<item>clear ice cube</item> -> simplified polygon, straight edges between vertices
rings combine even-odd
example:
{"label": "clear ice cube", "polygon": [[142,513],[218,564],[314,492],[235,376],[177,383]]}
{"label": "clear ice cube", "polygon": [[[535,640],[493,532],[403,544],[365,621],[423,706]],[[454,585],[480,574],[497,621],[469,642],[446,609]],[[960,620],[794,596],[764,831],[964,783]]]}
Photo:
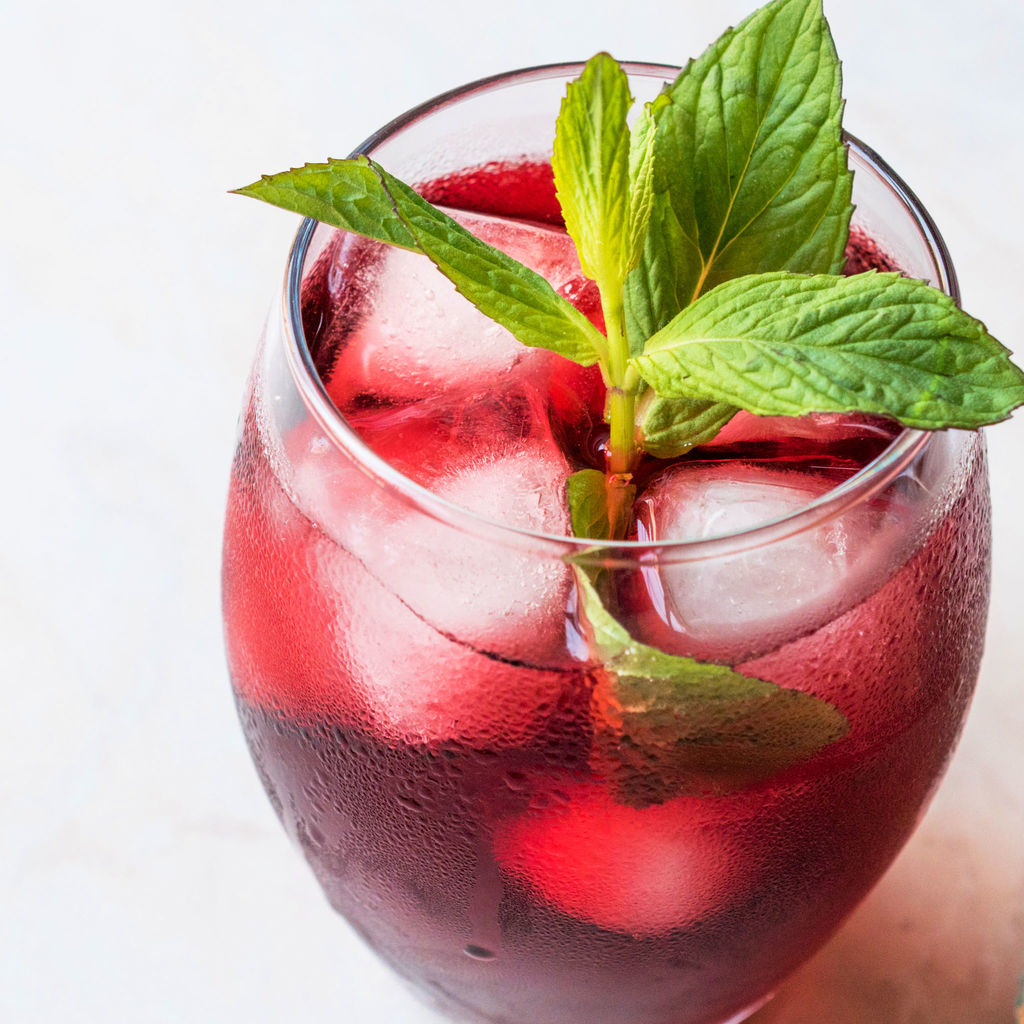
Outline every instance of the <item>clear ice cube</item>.
{"label": "clear ice cube", "polygon": [[[660,644],[694,656],[734,663],[810,632],[855,604],[883,582],[900,545],[900,532],[888,503],[881,500],[859,504],[820,523],[744,550],[681,561],[665,557],[643,569],[646,593],[661,624],[668,628]],[[836,485],[835,478],[807,471],[763,467],[741,462],[728,462],[716,465],[682,464],[672,467],[651,485],[640,504],[640,536],[653,539],[706,540],[748,530],[795,513]]]}
{"label": "clear ice cube", "polygon": [[[350,715],[386,740],[401,743],[459,742],[475,747],[518,746],[528,742],[540,730],[573,680],[570,672],[524,667],[481,652],[462,636],[445,633],[396,594],[385,587],[353,557],[337,548],[331,558],[320,561],[320,575],[335,601],[334,645],[350,676]],[[435,603],[445,603],[445,593],[440,588],[432,595]]]}
{"label": "clear ice cube", "polygon": [[450,522],[418,507],[389,487],[380,485],[315,433],[294,439],[292,493],[307,515],[357,559],[383,588],[440,634],[495,658],[541,668],[569,666],[565,646],[566,615],[572,578],[568,565],[550,550],[540,550],[526,538],[508,532],[501,527],[564,536],[569,528],[565,494],[569,465],[550,437],[531,436],[516,444],[501,436],[487,445],[465,450],[462,462],[447,460],[428,480],[432,493],[495,524],[470,519]]}

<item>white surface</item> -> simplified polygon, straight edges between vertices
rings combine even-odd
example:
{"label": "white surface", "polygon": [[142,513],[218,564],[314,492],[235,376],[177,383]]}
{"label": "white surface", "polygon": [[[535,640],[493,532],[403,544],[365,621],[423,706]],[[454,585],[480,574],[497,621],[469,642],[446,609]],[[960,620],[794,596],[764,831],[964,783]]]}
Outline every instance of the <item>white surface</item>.
{"label": "white surface", "polygon": [[[605,9],[587,0],[526,0],[498,7],[476,3],[292,3],[15,4],[7,0],[0,31],[4,229],[0,283],[6,325],[0,399],[6,445],[0,592],[4,706],[0,727],[0,878],[0,1020],[15,1022],[132,1022],[424,1021],[428,1019],[330,911],[277,824],[248,761],[231,702],[220,645],[218,571],[220,522],[238,402],[263,315],[278,287],[295,218],[224,193],[265,171],[346,151],[386,120],[438,91],[490,72],[612,50],[618,57],[678,63],[747,11],[751,0],[637,0]],[[761,1019],[779,1024],[1007,1024],[1024,960],[1024,702],[1019,687],[1024,418],[991,431],[996,533],[995,591],[987,660],[970,725],[944,788],[925,823],[890,875],[824,953],[790,983]],[[847,124],[888,158],[934,212],[959,268],[965,301],[1011,347],[1024,348],[1020,102],[1024,8],[1013,0],[829,0],[827,5],[846,68]]]}

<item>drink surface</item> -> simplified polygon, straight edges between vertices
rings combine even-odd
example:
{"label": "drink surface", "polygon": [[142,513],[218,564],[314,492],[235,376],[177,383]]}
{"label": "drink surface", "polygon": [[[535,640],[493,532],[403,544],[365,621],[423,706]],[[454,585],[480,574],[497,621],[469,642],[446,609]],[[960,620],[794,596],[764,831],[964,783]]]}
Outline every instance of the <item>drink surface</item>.
{"label": "drink surface", "polygon": [[[724,558],[639,563],[614,575],[610,608],[638,639],[672,653],[729,663],[747,674],[827,699],[850,720],[849,734],[808,761],[772,779],[718,795],[678,795],[634,765],[629,782],[659,793],[653,800],[631,801],[606,747],[614,695],[582,639],[570,569],[557,558],[453,529],[387,493],[304,420],[272,439],[257,395],[246,416],[231,485],[225,543],[225,607],[230,665],[245,731],[267,792],[333,903],[389,962],[452,1012],[477,1020],[604,1024],[716,1024],[756,1001],[823,939],[869,888],[909,834],[959,732],[980,657],[988,581],[987,501],[983,455],[977,442],[936,441],[909,474],[838,516],[769,547]],[[309,269],[301,296],[306,337],[330,395],[362,439],[408,477],[485,518],[548,535],[568,533],[563,484],[574,469],[603,466],[602,388],[598,374],[513,342],[446,291],[420,258],[336,234]],[[883,452],[896,434],[891,425],[860,416],[761,421],[740,413],[713,442],[669,464],[649,460],[639,467],[635,535],[639,540],[695,539],[734,532],[794,512],[851,476]],[[478,232],[539,270],[598,324],[599,304],[560,228],[549,167],[487,167],[433,184],[426,192]],[[869,239],[855,235],[848,259],[856,266],[891,267]]]}

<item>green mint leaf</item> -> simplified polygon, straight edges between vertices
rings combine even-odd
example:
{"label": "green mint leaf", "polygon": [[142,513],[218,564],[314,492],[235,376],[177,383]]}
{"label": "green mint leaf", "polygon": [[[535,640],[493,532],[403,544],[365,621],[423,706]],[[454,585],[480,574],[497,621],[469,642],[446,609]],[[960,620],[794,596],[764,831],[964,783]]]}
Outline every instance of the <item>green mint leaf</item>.
{"label": "green mint leaf", "polygon": [[333,160],[261,178],[261,180],[236,191],[381,242],[425,253],[466,298],[528,346],[546,348],[583,365],[594,364],[607,346],[604,337],[577,308],[558,295],[544,278],[478,238],[371,161],[362,156],[349,160]]}
{"label": "green mint leaf", "polygon": [[807,413],[857,411],[882,415],[922,429],[973,428],[1003,419],[1024,401],[1024,373],[1010,362],[1008,351],[940,290],[895,274],[870,272],[849,277],[792,275],[785,272],[744,277],[718,286],[685,310],[649,340],[644,353],[631,361],[641,375],[662,397],[687,397],[729,403],[759,415],[799,416]]}
{"label": "green mint leaf", "polygon": [[698,399],[682,398],[663,398],[653,390],[647,390],[637,405],[636,423],[641,433],[643,449],[655,458],[670,458],[683,454],[698,445],[712,440],[738,410],[732,405]]}
{"label": "green mint leaf", "polygon": [[835,707],[813,696],[738,673],[729,667],[667,654],[635,641],[605,608],[596,588],[582,568],[576,570],[582,612],[602,661],[593,700],[595,712],[594,765],[612,782],[621,801],[641,808],[684,794],[704,795],[725,793],[764,780],[806,760],[848,732],[847,720]]}
{"label": "green mint leaf", "polygon": [[411,188],[371,162],[380,177],[381,187],[390,198],[395,212],[419,247],[454,285],[458,291],[486,315],[500,324],[526,346],[546,348],[585,366],[596,363],[605,349],[605,338],[584,315],[559,295],[543,277],[481,240],[421,197]]}
{"label": "green mint leaf", "polygon": [[625,321],[631,354],[635,355],[642,351],[646,340],[667,324],[691,299],[679,272],[685,266],[688,242],[684,236],[666,193],[653,193],[644,246],[640,262],[627,278],[624,290]]}
{"label": "green mint leaf", "polygon": [[313,164],[273,175],[265,175],[258,181],[234,191],[333,226],[385,243],[417,251],[416,242],[395,210],[394,205],[380,184],[380,179],[366,157]]}
{"label": "green mint leaf", "polygon": [[571,475],[567,482],[567,497],[573,535],[580,538],[602,541],[625,536],[631,523],[636,491],[631,476],[608,475],[595,469],[585,469]]}
{"label": "green mint leaf", "polygon": [[629,176],[630,135],[626,118],[633,101],[625,72],[607,53],[601,53],[590,59],[579,78],[569,83],[556,125],[552,162],[556,190],[568,232],[575,242],[584,274],[604,287],[625,277],[624,265],[628,262]]}
{"label": "green mint leaf", "polygon": [[567,497],[572,532],[575,537],[606,541],[610,536],[610,528],[607,493],[607,480],[605,474],[595,469],[583,469],[569,476],[567,483]]}
{"label": "green mint leaf", "polygon": [[841,133],[841,75],[839,59],[819,0],[777,0],[758,10],[686,68],[671,89],[671,103],[664,106],[660,123],[671,159],[658,165],[679,223],[692,242],[699,259],[692,298],[731,277],[765,271],[839,272],[847,239],[852,181]]}
{"label": "green mint leaf", "polygon": [[[656,113],[655,189],[675,215],[628,284],[627,299],[631,316],[652,333],[707,289],[736,276],[778,270],[813,273],[837,273],[841,269],[848,232],[852,180],[841,135],[841,76],[838,58],[819,0],[773,0],[723,36],[681,73]],[[652,222],[664,220],[664,212],[656,207]]]}

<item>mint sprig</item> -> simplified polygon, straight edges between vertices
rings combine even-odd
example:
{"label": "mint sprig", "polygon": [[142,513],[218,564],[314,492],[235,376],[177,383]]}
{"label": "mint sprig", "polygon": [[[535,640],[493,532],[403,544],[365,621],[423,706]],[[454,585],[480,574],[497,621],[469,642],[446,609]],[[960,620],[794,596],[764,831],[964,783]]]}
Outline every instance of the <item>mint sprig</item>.
{"label": "mint sprig", "polygon": [[[621,483],[608,497],[621,502],[641,447],[657,457],[670,457],[708,439],[739,407],[762,415],[857,410],[932,429],[997,422],[1024,401],[1024,375],[983,327],[937,290],[887,274],[834,277],[841,264],[850,213],[850,178],[841,137],[840,68],[819,0],[774,0],[722,36],[627,127],[631,98],[625,73],[607,53],[595,56],[568,89],[556,126],[553,163],[557,190],[585,272],[598,282],[607,331],[604,336],[540,276],[479,239],[366,157],[316,164],[260,179],[240,192],[390,244],[424,252],[470,301],[529,346],[545,347],[584,365],[599,363],[608,388],[609,473]],[[627,523],[620,510],[609,516],[618,537]]]}
{"label": "mint sprig", "polygon": [[[848,235],[852,181],[841,131],[841,72],[834,44],[819,0],[780,0],[753,13],[688,65],[672,85],[648,109],[656,128],[656,168],[651,225],[642,262],[626,281],[626,319],[634,351],[702,293],[735,276],[783,269],[808,273],[839,273]],[[641,428],[647,451],[660,457],[678,456],[707,437],[692,419],[687,404],[648,400]],[[730,417],[730,406],[700,409],[702,421],[725,423]]]}
{"label": "mint sprig", "polygon": [[610,521],[607,494],[607,478],[605,474],[595,469],[584,469],[571,474],[567,481],[567,502],[570,514],[570,522],[573,535],[577,537],[595,539],[602,538],[607,539],[612,533]]}

